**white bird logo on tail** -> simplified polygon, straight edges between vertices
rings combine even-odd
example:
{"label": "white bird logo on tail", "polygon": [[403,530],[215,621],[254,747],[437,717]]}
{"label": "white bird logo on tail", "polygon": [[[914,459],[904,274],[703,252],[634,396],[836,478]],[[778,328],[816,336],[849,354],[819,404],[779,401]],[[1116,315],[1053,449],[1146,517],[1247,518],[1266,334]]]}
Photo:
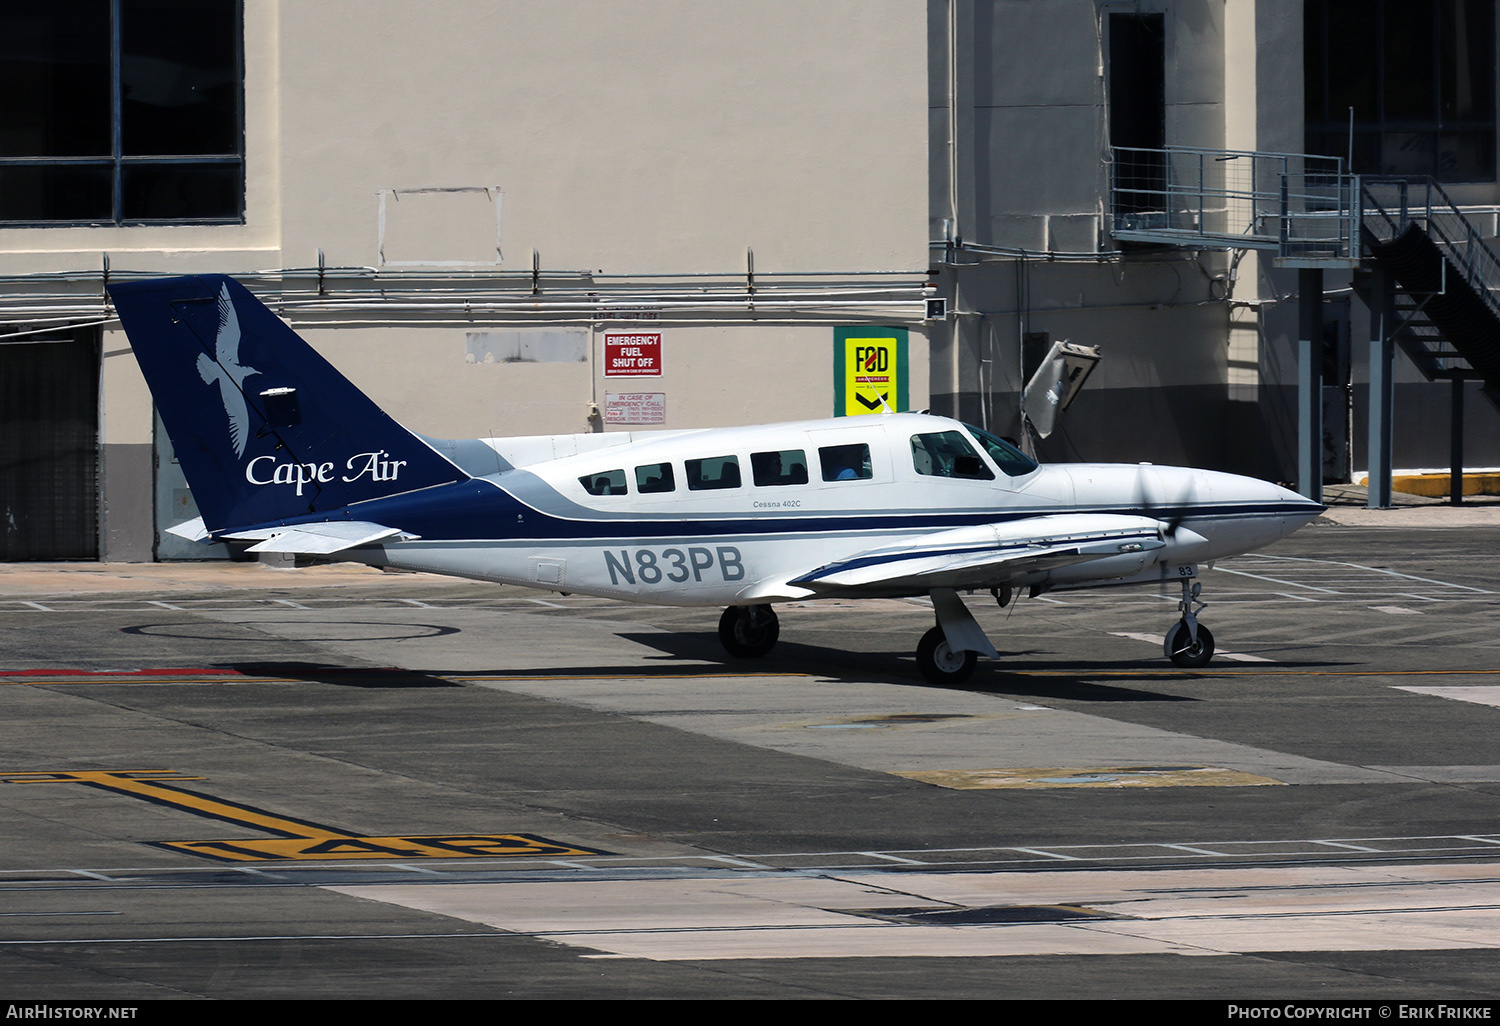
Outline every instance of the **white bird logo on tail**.
{"label": "white bird logo on tail", "polygon": [[205,384],[217,384],[228,422],[230,438],[237,456],[243,456],[249,430],[249,415],[242,389],[244,380],[248,375],[261,373],[254,368],[241,365],[239,358],[241,332],[237,314],[226,285],[221,288],[218,300],[219,320],[215,346],[215,358],[201,352],[197,359],[197,368]]}

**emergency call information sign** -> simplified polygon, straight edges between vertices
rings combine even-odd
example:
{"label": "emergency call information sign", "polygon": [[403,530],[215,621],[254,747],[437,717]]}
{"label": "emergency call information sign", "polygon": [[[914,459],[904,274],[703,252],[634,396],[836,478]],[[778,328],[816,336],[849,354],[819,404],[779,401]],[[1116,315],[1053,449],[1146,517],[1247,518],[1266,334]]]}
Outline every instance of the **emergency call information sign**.
{"label": "emergency call information sign", "polygon": [[908,386],[907,329],[884,327],[835,328],[834,351],[834,416],[877,414],[887,410],[901,412],[909,409]]}
{"label": "emergency call information sign", "polygon": [[609,377],[621,377],[662,376],[662,334],[658,332],[624,331],[608,331],[603,334],[604,350],[604,376]]}

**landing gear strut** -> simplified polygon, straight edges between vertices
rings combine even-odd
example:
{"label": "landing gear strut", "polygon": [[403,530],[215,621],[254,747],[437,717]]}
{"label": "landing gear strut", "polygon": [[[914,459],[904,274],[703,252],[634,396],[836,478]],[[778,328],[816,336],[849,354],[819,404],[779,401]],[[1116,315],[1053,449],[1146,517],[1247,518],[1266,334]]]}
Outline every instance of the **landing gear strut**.
{"label": "landing gear strut", "polygon": [[1197,574],[1193,567],[1193,574],[1182,578],[1182,597],[1178,605],[1183,617],[1170,628],[1165,637],[1164,650],[1166,655],[1175,665],[1185,668],[1198,668],[1208,664],[1214,653],[1214,638],[1208,628],[1197,621],[1196,613],[1207,605],[1198,598],[1201,591],[1201,584],[1191,578]]}
{"label": "landing gear strut", "polygon": [[771,605],[757,605],[746,607],[731,606],[725,609],[719,623],[719,637],[723,646],[730,655],[743,658],[750,658],[763,656],[770,652],[779,638],[779,621]]}
{"label": "landing gear strut", "polygon": [[[954,589],[933,589],[929,592],[938,623],[923,636],[915,654],[919,669],[926,681],[939,686],[960,684],[973,673],[979,654],[998,659],[998,654],[979,625]],[[1004,597],[1009,598],[1008,586]]]}

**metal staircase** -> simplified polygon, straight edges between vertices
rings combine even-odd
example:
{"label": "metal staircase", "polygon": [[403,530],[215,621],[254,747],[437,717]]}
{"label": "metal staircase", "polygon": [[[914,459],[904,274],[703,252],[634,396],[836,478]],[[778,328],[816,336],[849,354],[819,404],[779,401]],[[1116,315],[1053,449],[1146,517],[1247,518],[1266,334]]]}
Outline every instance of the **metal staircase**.
{"label": "metal staircase", "polygon": [[1463,382],[1478,378],[1484,395],[1500,410],[1500,258],[1435,181],[1349,175],[1341,159],[1314,155],[1173,148],[1150,150],[1116,147],[1111,152],[1112,236],[1121,243],[1200,248],[1255,249],[1269,253],[1278,267],[1298,268],[1301,305],[1298,352],[1298,489],[1313,499],[1321,496],[1321,324],[1322,272],[1327,269],[1352,269],[1355,288],[1371,311],[1369,467],[1371,507],[1389,505],[1393,438],[1391,349],[1399,344],[1427,379],[1452,382],[1450,446],[1454,503],[1461,501]]}
{"label": "metal staircase", "polygon": [[[1364,179],[1361,184],[1362,207],[1361,234],[1364,252],[1395,279],[1396,340],[1427,380],[1479,378],[1483,394],[1500,409],[1500,301],[1495,290],[1500,288],[1500,259],[1436,182],[1428,180]],[[1362,292],[1367,305],[1376,298]],[[1366,284],[1357,278],[1356,288]]]}

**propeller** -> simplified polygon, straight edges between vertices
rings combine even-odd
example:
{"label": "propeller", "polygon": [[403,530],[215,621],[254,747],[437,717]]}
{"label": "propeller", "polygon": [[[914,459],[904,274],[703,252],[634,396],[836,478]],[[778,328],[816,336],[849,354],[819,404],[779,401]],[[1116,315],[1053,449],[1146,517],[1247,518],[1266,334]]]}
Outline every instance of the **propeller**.
{"label": "propeller", "polygon": [[[1207,539],[1183,525],[1189,511],[1199,500],[1198,492],[1201,476],[1197,471],[1179,468],[1159,468],[1143,463],[1137,468],[1136,495],[1138,507],[1142,514],[1157,520],[1163,525],[1161,535],[1168,544],[1167,552],[1175,562],[1197,543],[1206,543]],[[1162,577],[1161,594],[1166,598],[1168,578]],[[1185,562],[1194,562],[1190,556]]]}
{"label": "propeller", "polygon": [[[1136,485],[1136,504],[1141,513],[1163,523],[1163,538],[1168,541],[1174,540],[1190,508],[1197,499],[1197,472],[1175,468],[1157,468],[1147,462],[1138,466]],[[1163,480],[1162,469],[1173,470],[1173,476],[1182,478],[1170,487]]]}

